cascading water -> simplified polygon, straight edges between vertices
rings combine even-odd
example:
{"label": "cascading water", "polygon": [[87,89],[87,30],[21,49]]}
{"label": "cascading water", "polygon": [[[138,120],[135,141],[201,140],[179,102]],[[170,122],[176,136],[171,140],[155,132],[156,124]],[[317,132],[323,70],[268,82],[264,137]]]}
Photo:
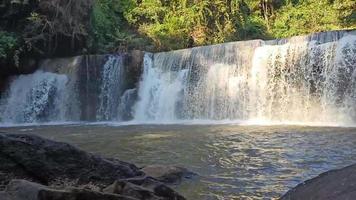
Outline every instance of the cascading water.
{"label": "cascading water", "polygon": [[[14,79],[9,85],[10,86],[4,94],[2,94],[0,109],[1,114],[0,121],[3,124],[33,123],[52,122],[96,121],[119,121],[132,119],[132,113],[131,109],[136,99],[137,94],[136,89],[127,89],[133,86],[128,81],[127,75],[129,71],[125,62],[125,54],[119,55],[115,54],[95,57],[85,56],[81,58],[69,58],[68,61],[64,59],[58,61],[54,60],[52,65],[47,62],[35,73],[28,75],[22,75]],[[55,71],[62,74],[41,71],[42,69]]]}
{"label": "cascading water", "polygon": [[[356,31],[337,31],[270,41],[257,40],[238,42],[159,53],[145,53],[143,71],[138,88],[134,88],[139,68],[129,67],[130,58],[127,54],[77,57],[53,64],[42,69],[57,72],[53,73],[38,71],[33,74],[20,76],[13,80],[8,90],[2,96],[0,107],[0,123],[28,123],[60,121],[127,121],[133,119],[138,123],[182,122],[188,120],[219,120],[238,121],[250,123],[293,123],[325,125],[356,125]],[[59,72],[67,75],[55,74]]]}
{"label": "cascading water", "polygon": [[136,101],[137,97],[137,89],[127,89],[123,94],[120,99],[120,102],[118,108],[119,113],[120,117],[120,120],[124,121],[131,120],[132,118],[132,108],[134,105]]}
{"label": "cascading water", "polygon": [[169,73],[161,73],[158,68],[152,68],[152,54],[147,53],[144,58],[144,64],[143,79],[140,84],[139,97],[141,97],[141,101],[136,105],[136,119],[141,121],[149,119],[153,119],[168,120],[173,119],[178,112],[177,104],[178,104],[182,96],[182,92],[184,88],[185,81],[187,73],[187,70],[173,71]]}
{"label": "cascading water", "polygon": [[251,71],[251,80],[249,83],[249,88],[251,92],[248,108],[252,111],[249,117],[253,119],[269,121],[312,122],[331,123],[335,124],[342,123],[346,123],[350,124],[356,121],[355,108],[356,110],[356,89],[355,85],[356,77],[356,36],[345,36],[338,41],[321,44],[314,42],[305,42],[293,44],[288,43],[283,45],[271,46],[269,45],[257,48],[255,54]]}
{"label": "cascading water", "polygon": [[97,120],[102,121],[115,120],[119,117],[119,112],[120,96],[122,92],[124,69],[123,59],[122,56],[117,55],[111,55],[108,59],[104,65],[101,78],[102,80],[99,97],[99,104],[97,112]]}
{"label": "cascading water", "polygon": [[40,71],[33,74],[20,76],[13,80],[9,89],[2,101],[0,107],[0,112],[1,114],[0,121],[4,123],[32,123],[39,122],[60,121],[64,121],[66,118],[66,114],[68,107],[68,97],[66,93],[66,85],[68,81],[66,75],[60,75],[52,73]]}
{"label": "cascading water", "polygon": [[135,121],[153,121],[157,122],[183,120],[239,120],[260,123],[300,123],[348,125],[356,123],[356,35],[352,33],[334,33],[321,33],[315,37],[296,37],[289,40],[235,42],[218,45],[153,54],[146,54],[144,64],[144,70],[138,93],[139,99],[135,108]]}

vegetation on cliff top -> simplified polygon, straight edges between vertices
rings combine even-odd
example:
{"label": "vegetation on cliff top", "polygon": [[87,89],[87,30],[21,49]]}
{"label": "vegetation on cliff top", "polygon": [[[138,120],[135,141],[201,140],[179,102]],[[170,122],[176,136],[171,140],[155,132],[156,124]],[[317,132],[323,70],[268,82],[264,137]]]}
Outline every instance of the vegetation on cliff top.
{"label": "vegetation on cliff top", "polygon": [[206,0],[56,0],[4,0],[0,5],[0,66],[9,65],[19,65],[18,58],[26,57],[35,58],[57,56],[66,56],[89,53],[102,53],[116,51],[124,51],[130,49],[138,49],[152,51],[161,51],[240,40],[255,39],[269,39],[337,29],[356,29],[356,4],[354,0]]}
{"label": "vegetation on cliff top", "polygon": [[126,43],[130,44],[136,43],[130,47],[143,48],[134,45],[142,44],[142,40],[146,41],[145,49],[151,43],[150,50],[168,50],[240,40],[255,39],[270,39],[330,30],[351,29],[356,27],[356,4],[354,0],[229,0],[96,0],[93,18],[107,19],[101,25],[106,26],[101,35],[112,34],[109,43],[120,44]]}

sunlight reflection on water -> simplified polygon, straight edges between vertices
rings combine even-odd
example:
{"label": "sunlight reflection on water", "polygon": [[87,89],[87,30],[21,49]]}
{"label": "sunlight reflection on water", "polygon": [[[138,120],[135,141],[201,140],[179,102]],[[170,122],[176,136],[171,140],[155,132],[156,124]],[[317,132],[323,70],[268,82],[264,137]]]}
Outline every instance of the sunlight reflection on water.
{"label": "sunlight reflection on water", "polygon": [[356,153],[356,128],[318,127],[284,126],[247,126],[225,125],[159,125],[123,126],[115,127],[103,125],[88,126],[78,125],[65,125],[63,126],[37,126],[26,128],[22,127],[0,128],[0,131],[11,132],[20,132],[35,133],[49,138],[72,143],[86,150],[132,162],[140,166],[151,164],[171,164],[183,166],[199,174],[200,178],[188,181],[175,188],[191,200],[202,199],[212,200],[243,199],[267,199],[276,198],[305,179],[311,178],[325,171],[353,164]]}

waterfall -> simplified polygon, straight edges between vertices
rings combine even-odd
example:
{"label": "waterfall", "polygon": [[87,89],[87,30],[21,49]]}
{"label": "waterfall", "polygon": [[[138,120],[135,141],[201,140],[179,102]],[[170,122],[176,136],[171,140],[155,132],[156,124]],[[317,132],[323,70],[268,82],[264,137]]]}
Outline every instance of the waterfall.
{"label": "waterfall", "polygon": [[136,120],[140,120],[140,121],[153,119],[166,120],[174,119],[175,114],[178,112],[177,105],[181,99],[187,73],[187,70],[182,70],[175,72],[173,71],[169,73],[161,73],[158,68],[152,68],[152,54],[147,53],[144,58],[144,64],[143,79],[140,84],[139,96],[141,100],[136,106]]}
{"label": "waterfall", "polygon": [[81,56],[70,58],[50,59],[45,61],[38,71],[32,74],[18,76],[12,80],[7,91],[1,94],[0,105],[0,123],[33,123],[75,121],[101,121],[119,122],[132,120],[136,123],[178,123],[188,121],[221,121],[263,124],[296,124],[352,126],[356,124],[356,31],[335,31],[269,41],[257,40],[234,42],[159,53],[144,53],[142,71],[140,66],[142,54],[118,54]]}
{"label": "waterfall", "polygon": [[33,123],[38,122],[61,121],[65,121],[68,107],[68,97],[66,93],[66,85],[68,81],[66,75],[60,75],[52,73],[40,71],[37,71],[36,73],[28,75],[22,75],[13,80],[9,89],[1,101],[0,110],[1,115],[0,120],[6,123]]}
{"label": "waterfall", "polygon": [[124,72],[123,74],[124,69],[123,60],[122,56],[117,56],[112,55],[108,59],[104,65],[103,68],[101,77],[102,81],[99,96],[99,104],[97,112],[97,120],[101,121],[116,120],[119,116],[119,110],[120,96],[122,92],[123,78]]}
{"label": "waterfall", "polygon": [[325,124],[348,125],[356,123],[356,36],[353,32],[349,33],[339,32],[328,32],[309,36],[270,41],[264,41],[258,40],[242,42],[237,42],[152,54],[146,53],[144,60],[144,70],[138,93],[139,100],[135,106],[135,121],[154,121],[158,122],[184,120],[233,120],[260,123],[280,123]]}
{"label": "waterfall", "polygon": [[[135,103],[137,95],[137,91],[129,81],[128,75],[130,71],[128,67],[126,54],[109,54],[111,55],[87,56],[55,59],[51,61],[47,60],[38,71],[32,74],[18,76],[8,85],[10,86],[0,99],[0,122],[9,124],[30,123],[57,122],[94,121],[113,121],[118,122],[132,119],[132,108]],[[56,72],[57,73],[45,72],[43,70]]]}
{"label": "waterfall", "polygon": [[137,97],[137,89],[129,89],[124,92],[120,99],[120,103],[118,107],[120,118],[120,120],[125,121],[131,120],[132,118],[132,109],[136,101]]}

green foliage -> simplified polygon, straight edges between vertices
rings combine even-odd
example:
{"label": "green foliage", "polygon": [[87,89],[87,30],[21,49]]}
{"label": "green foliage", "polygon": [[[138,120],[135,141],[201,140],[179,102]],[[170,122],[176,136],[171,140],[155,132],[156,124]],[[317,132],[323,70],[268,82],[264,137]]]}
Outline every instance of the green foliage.
{"label": "green foliage", "polygon": [[263,26],[263,22],[254,15],[250,15],[250,9],[244,0],[232,0],[228,1],[218,0],[210,1],[212,0],[174,0],[170,1],[158,0],[142,0],[142,2],[134,7],[131,11],[126,13],[125,17],[130,24],[138,30],[140,34],[144,35],[153,40],[157,50],[167,50],[190,47],[190,46],[211,44],[243,39],[250,38],[265,38],[265,29]]}
{"label": "green foliage", "polygon": [[0,59],[10,59],[10,57],[14,55],[15,51],[18,46],[18,39],[12,34],[4,31],[0,31]]}
{"label": "green foliage", "polygon": [[261,17],[254,15],[248,18],[247,21],[240,31],[238,32],[239,36],[239,40],[254,39],[271,39],[271,37],[267,30],[265,23]]}
{"label": "green foliage", "polygon": [[96,0],[93,9],[91,19],[91,32],[89,40],[88,46],[91,51],[95,53],[100,52],[98,53],[117,50],[124,50],[128,48],[143,48],[142,45],[148,45],[144,38],[136,36],[135,32],[132,32],[124,16],[128,13],[134,8],[135,4],[135,0]]}
{"label": "green foliage", "polygon": [[310,0],[135,0],[96,0],[96,4],[93,10],[93,18],[92,23],[96,49],[108,50],[120,46],[126,46],[133,48],[147,49],[146,46],[153,43],[155,50],[170,50],[238,40],[255,39],[270,39],[322,31],[349,28],[356,28],[355,5],[354,0],[322,0],[318,1]]}
{"label": "green foliage", "polygon": [[334,5],[327,0],[321,0],[319,1],[306,1],[296,6],[290,5],[284,6],[281,10],[277,15],[274,23],[272,32],[275,37],[287,37],[297,35],[330,30],[342,29],[343,27],[341,22],[339,16],[338,10],[334,9]]}
{"label": "green foliage", "polygon": [[90,43],[90,48],[101,49],[107,49],[113,46],[112,42],[117,28],[122,20],[119,16],[115,14],[116,10],[112,7],[114,2],[110,0],[103,0],[99,1],[96,1],[92,12],[91,23],[91,32],[92,37]]}
{"label": "green foliage", "polygon": [[[109,0],[77,1],[69,1],[75,6],[67,12],[66,3],[60,0],[55,0],[59,5],[51,3],[53,1],[40,1],[46,6],[52,8],[41,12],[40,9],[29,10],[22,21],[27,23],[25,30],[30,30],[31,34],[22,34],[22,41],[30,40],[31,47],[42,55],[59,45],[54,42],[59,34],[69,37],[76,38],[84,43],[77,52],[100,53],[138,49],[152,51],[170,50],[239,40],[256,39],[267,39],[278,38],[329,30],[356,28],[356,17],[355,0],[223,0]],[[7,53],[16,45],[16,38],[8,34],[0,33],[0,58],[8,57]],[[91,8],[90,25],[83,22],[88,19],[87,14]],[[58,15],[47,15],[56,11],[60,11]],[[76,18],[74,24],[71,15]],[[88,9],[81,9],[85,4]]]}
{"label": "green foliage", "polygon": [[353,0],[335,0],[333,4],[333,8],[338,11],[338,18],[343,27],[356,29],[356,2]]}

